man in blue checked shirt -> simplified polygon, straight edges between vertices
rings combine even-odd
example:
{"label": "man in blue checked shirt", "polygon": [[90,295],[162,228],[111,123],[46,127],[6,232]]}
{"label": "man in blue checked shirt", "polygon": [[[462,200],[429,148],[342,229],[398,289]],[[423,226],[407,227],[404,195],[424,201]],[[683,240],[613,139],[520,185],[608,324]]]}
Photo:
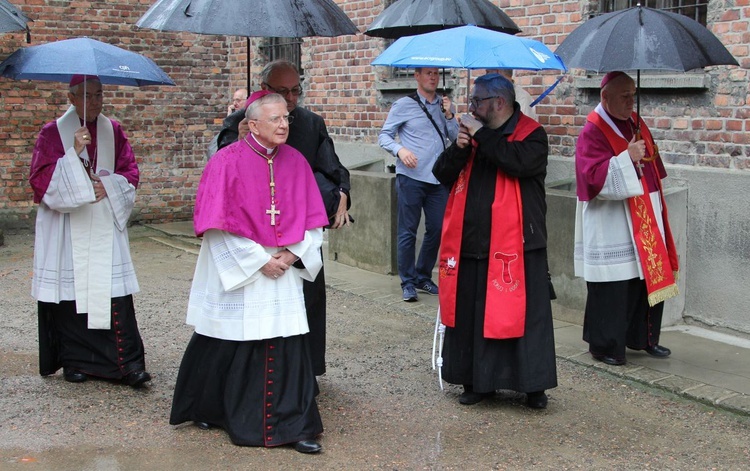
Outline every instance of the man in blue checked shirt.
{"label": "man in blue checked shirt", "polygon": [[[446,96],[438,96],[439,73],[437,68],[416,68],[414,74],[417,84],[417,92],[401,98],[393,104],[379,137],[378,144],[396,157],[396,184],[398,199],[397,255],[398,267],[404,302],[418,301],[417,290],[433,295],[438,295],[438,287],[432,280],[432,271],[436,262],[440,242],[443,216],[448,196],[448,189],[439,183],[431,171],[437,158],[457,137],[459,128],[450,99]],[[415,262],[417,232],[423,210],[425,215],[425,233],[419,255]],[[397,135],[401,143],[395,140]]]}

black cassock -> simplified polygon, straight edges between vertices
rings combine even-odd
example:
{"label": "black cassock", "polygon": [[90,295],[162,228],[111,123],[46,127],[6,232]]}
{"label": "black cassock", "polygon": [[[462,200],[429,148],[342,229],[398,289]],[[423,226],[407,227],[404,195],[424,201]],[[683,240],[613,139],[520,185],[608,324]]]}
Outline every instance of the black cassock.
{"label": "black cassock", "polygon": [[272,447],[314,439],[324,430],[316,402],[317,386],[308,355],[307,334],[252,341],[234,341],[218,339],[194,333],[187,347],[179,369],[170,416],[170,424],[175,425],[190,421],[203,422],[225,430],[235,445]]}
{"label": "black cassock", "polygon": [[44,376],[53,374],[62,367],[74,369],[91,376],[118,381],[134,371],[145,371],[145,358],[144,347],[137,324],[132,294],[111,299],[111,329],[88,329],[88,314],[77,314],[75,301],[62,301],[58,303],[38,302],[39,334],[39,360],[40,374]]}
{"label": "black cassock", "polygon": [[[340,162],[322,117],[301,107],[297,107],[289,114],[294,117],[290,127],[287,143],[304,155],[311,167],[316,178],[329,217],[335,215],[340,201],[340,192],[347,194],[347,210],[351,205],[349,172]],[[324,267],[313,282],[303,281],[305,304],[310,331],[308,335],[314,373],[317,376],[325,373],[326,317],[326,296]],[[242,109],[225,118],[222,129],[217,139],[219,149],[238,140],[238,124],[244,117],[245,110]]]}
{"label": "black cassock", "polygon": [[[468,183],[457,285],[455,327],[446,329],[443,351],[442,378],[453,384],[472,385],[474,391],[482,393],[503,389],[525,392],[543,391],[557,386],[556,363],[551,302],[552,292],[547,269],[544,179],[546,175],[546,135],[540,127],[523,140],[508,144],[506,135],[511,132],[517,118],[513,118],[500,130],[482,130],[474,134],[485,154],[477,154]],[[484,338],[483,332],[486,304],[487,279],[492,215],[498,165],[506,165],[520,175],[519,179],[523,209],[524,235],[524,255],[526,298],[525,332],[522,338],[500,340]],[[471,148],[460,149],[454,144],[443,153],[432,171],[441,183],[452,185],[468,159]]]}

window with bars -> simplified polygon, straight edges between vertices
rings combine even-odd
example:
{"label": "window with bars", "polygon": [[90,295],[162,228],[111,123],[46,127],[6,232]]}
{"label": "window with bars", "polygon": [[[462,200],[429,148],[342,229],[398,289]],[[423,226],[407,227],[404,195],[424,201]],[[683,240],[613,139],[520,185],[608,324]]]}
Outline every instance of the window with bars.
{"label": "window with bars", "polygon": [[266,56],[269,62],[279,59],[285,59],[295,64],[302,77],[303,73],[301,62],[301,52],[302,38],[290,38],[272,37],[266,39],[259,47],[262,54]]}
{"label": "window with bars", "polygon": [[643,6],[655,9],[664,10],[680,14],[687,16],[705,26],[707,22],[708,0],[600,0],[600,13],[606,13],[630,8],[640,3]]}

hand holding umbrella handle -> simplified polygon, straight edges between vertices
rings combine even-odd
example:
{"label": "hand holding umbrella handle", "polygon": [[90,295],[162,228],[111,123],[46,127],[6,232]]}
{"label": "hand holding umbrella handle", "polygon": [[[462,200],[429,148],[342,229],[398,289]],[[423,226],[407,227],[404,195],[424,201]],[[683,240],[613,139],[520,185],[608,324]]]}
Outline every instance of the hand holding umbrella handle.
{"label": "hand holding umbrella handle", "polygon": [[[650,162],[655,160],[660,156],[659,152],[658,147],[654,142],[653,147],[653,152],[650,156],[648,152],[645,152],[643,157],[641,160],[645,162]],[[635,135],[635,141],[638,141],[642,140],[641,129],[640,131],[640,125],[636,128]]]}
{"label": "hand holding umbrella handle", "polygon": [[77,155],[81,154],[87,145],[91,143],[91,137],[87,128],[84,126],[75,131],[74,136],[74,148]]}

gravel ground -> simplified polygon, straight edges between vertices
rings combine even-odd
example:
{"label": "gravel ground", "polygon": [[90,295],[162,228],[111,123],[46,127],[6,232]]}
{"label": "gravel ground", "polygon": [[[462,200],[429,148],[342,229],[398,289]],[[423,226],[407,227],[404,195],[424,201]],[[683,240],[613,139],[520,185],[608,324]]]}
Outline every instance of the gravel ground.
{"label": "gravel ground", "polygon": [[320,439],[325,450],[314,456],[298,454],[288,447],[270,449],[235,447],[222,430],[203,431],[191,425],[174,427],[167,423],[178,366],[192,329],[184,324],[184,313],[196,256],[152,242],[148,228],[131,228],[131,245],[142,290],[135,299],[140,328],[146,347],[148,369],[154,378],[150,388],[139,390],[102,381],[67,384],[60,374],[45,378],[38,376],[36,308],[29,295],[33,238],[29,233],[7,235],[0,256],[0,470],[137,470],[312,469],[391,470],[654,469],[669,470],[748,469],[750,458],[750,420],[558,359],[559,387],[551,391],[548,410],[527,410],[520,395],[506,391],[475,406],[460,406],[457,401],[460,389],[449,385],[441,392],[430,364],[433,323],[393,306],[388,306],[345,292],[329,289],[328,373],[319,378],[321,393],[318,398],[325,429]]}

